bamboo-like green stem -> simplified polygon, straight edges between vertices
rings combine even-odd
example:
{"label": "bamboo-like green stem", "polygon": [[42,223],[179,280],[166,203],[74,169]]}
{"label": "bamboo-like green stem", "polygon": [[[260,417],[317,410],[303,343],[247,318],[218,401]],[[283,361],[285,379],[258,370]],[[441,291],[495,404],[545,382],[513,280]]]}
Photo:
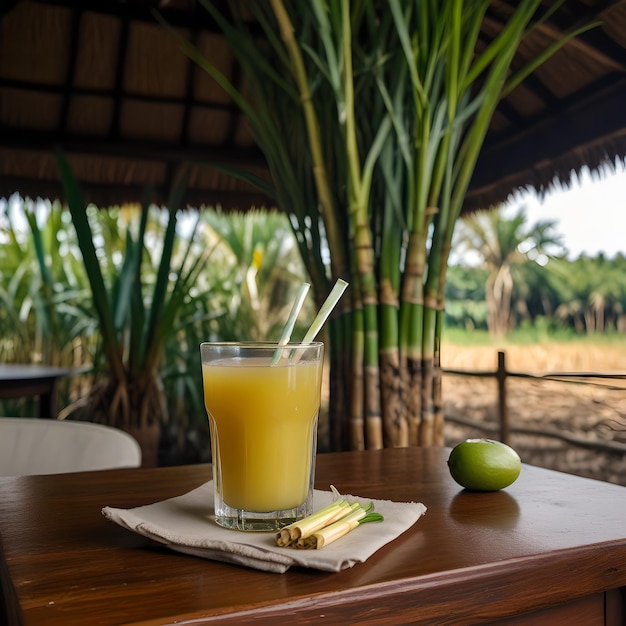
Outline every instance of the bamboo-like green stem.
{"label": "bamboo-like green stem", "polygon": [[[342,397],[348,425],[333,417],[334,439],[350,439],[350,447],[443,443],[439,360],[446,273],[452,238],[475,166],[496,108],[504,93],[513,88],[578,30],[551,45],[530,62],[512,72],[512,62],[522,38],[546,18],[535,19],[541,0],[519,0],[497,35],[486,43],[478,36],[491,1],[430,0],[371,3],[354,0],[297,2],[286,0],[251,4],[264,34],[257,49],[241,18],[232,23],[213,7],[212,14],[227,34],[249,82],[250,102],[235,94],[268,158],[280,205],[289,213],[318,298],[330,281],[322,254],[329,255],[331,273],[351,281],[351,307],[331,322],[331,362],[347,377],[343,384],[332,375],[334,398]],[[223,86],[224,79],[213,67],[210,74]],[[349,353],[340,356],[333,350],[338,346]],[[553,11],[563,0],[558,0],[546,12]]]}
{"label": "bamboo-like green stem", "polygon": [[340,242],[336,217],[337,213],[333,205],[321,144],[319,126],[309,87],[309,83],[305,67],[299,47],[294,37],[294,29],[282,0],[270,0],[278,24],[292,63],[292,72],[300,92],[300,97],[307,127],[307,131],[312,160],[312,170],[314,174],[319,200],[329,243],[336,253],[331,259],[334,276],[348,276],[346,263],[342,253],[343,247]]}
{"label": "bamboo-like green stem", "polygon": [[[345,134],[348,180],[348,202],[356,272],[358,273],[362,311],[363,329],[362,334],[357,335],[355,343],[363,344],[363,360],[360,364],[353,360],[353,368],[363,368],[363,374],[354,380],[363,383],[365,424],[366,428],[365,441],[368,448],[383,448],[382,424],[379,387],[378,338],[378,298],[374,273],[374,252],[368,212],[369,189],[373,162],[372,158],[362,174],[357,140],[351,42],[352,40],[349,6],[349,0],[341,0],[341,23],[343,70],[343,96],[345,104]],[[358,418],[356,414],[360,403],[355,394],[353,398],[353,420]],[[372,152],[382,149],[382,139],[374,146]]]}

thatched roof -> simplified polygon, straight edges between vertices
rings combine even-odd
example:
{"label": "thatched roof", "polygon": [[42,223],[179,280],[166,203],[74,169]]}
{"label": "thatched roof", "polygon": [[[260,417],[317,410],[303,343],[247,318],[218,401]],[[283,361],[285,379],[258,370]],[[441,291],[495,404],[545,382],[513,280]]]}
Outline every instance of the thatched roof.
{"label": "thatched roof", "polygon": [[[167,33],[155,23],[150,8],[157,5],[167,20],[184,30],[236,84],[239,73],[228,45],[195,0],[97,0],[92,2],[3,0],[0,7],[0,198],[16,192],[33,197],[58,197],[60,190],[54,152],[59,146],[69,157],[88,197],[104,206],[137,198],[148,182],[165,192],[183,160],[201,159],[206,162],[242,165],[264,178],[268,176],[263,159],[240,112],[210,78],[183,55]],[[593,168],[626,154],[626,0],[566,0],[565,4],[521,46],[515,64],[519,66],[570,29],[599,20],[603,24],[569,43],[500,104],[473,180],[468,206],[483,207],[504,200],[512,190],[525,186],[545,189],[555,176],[565,181],[585,164]],[[195,166],[190,177],[190,202],[246,209],[252,204],[261,205],[268,201],[255,187],[208,167]],[[515,0],[494,0],[482,27],[482,39],[485,43],[497,35]]]}

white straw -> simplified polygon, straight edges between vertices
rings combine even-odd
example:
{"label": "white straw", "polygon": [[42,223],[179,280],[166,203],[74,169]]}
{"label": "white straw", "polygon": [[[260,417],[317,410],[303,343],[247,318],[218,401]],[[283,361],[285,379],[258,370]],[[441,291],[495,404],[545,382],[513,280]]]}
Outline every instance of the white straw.
{"label": "white straw", "polygon": [[[285,346],[289,341],[292,333],[298,316],[310,287],[310,283],[303,283],[298,292],[287,321],[278,342],[278,346]],[[276,364],[280,358],[282,350],[278,349],[274,353],[272,361],[272,365]]]}

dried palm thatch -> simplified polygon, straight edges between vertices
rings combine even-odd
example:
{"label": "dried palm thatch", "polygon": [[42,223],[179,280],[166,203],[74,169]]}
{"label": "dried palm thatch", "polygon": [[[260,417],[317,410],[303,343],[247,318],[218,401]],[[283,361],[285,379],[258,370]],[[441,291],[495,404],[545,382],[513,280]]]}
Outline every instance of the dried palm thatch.
{"label": "dried palm thatch", "polygon": [[[182,163],[192,162],[187,200],[192,205],[220,205],[227,209],[274,204],[265,191],[247,180],[235,179],[219,168],[225,166],[242,167],[261,180],[269,180],[267,167],[242,114],[221,89],[180,52],[170,35],[157,24],[151,9],[157,8],[165,19],[193,41],[240,88],[239,69],[229,46],[204,9],[193,0],[97,0],[93,2],[6,0],[0,6],[0,198],[16,192],[33,197],[58,197],[61,189],[53,151],[60,147],[67,155],[88,199],[104,206],[139,199],[145,184],[153,184],[164,198]],[[522,67],[536,52],[571,30],[596,21],[601,24],[573,40],[509,94],[498,107],[467,198],[467,208],[486,207],[505,199],[511,191],[525,186],[545,191],[556,179],[567,183],[585,164],[592,169],[626,156],[626,0],[569,0],[519,48],[514,67]],[[499,33],[515,5],[514,0],[494,0],[482,26],[480,45],[485,46]]]}

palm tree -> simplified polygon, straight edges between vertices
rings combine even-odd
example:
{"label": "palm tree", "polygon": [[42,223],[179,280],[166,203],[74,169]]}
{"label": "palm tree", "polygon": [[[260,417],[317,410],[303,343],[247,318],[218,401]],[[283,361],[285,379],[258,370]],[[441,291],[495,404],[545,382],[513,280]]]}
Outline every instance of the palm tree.
{"label": "palm tree", "polygon": [[514,271],[516,267],[532,260],[547,258],[546,251],[552,247],[560,245],[561,236],[553,233],[556,224],[552,221],[543,221],[528,227],[524,208],[519,209],[511,218],[505,218],[501,206],[488,211],[479,211],[462,218],[457,229],[455,247],[460,255],[464,250],[476,254],[483,265],[488,271],[485,292],[488,309],[488,328],[492,336],[500,337],[506,334],[511,325],[511,307],[514,284]]}

